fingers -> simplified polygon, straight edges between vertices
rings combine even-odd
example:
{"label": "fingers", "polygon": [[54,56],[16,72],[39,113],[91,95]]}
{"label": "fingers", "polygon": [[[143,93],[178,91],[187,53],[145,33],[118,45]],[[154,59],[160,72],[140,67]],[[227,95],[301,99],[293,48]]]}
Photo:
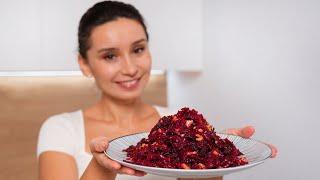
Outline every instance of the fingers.
{"label": "fingers", "polygon": [[[226,134],[235,135],[245,138],[250,138],[255,132],[255,130],[253,126],[246,126],[242,128],[237,129],[239,128],[231,128],[224,131]],[[273,158],[277,156],[278,152],[277,148],[273,145],[265,143],[265,144],[269,146],[271,150],[271,158]]]}
{"label": "fingers", "polygon": [[233,135],[237,135],[237,133],[238,129],[234,128],[230,128],[223,131],[225,134]]}
{"label": "fingers", "polygon": [[146,173],[141,171],[136,170],[123,166],[118,170],[118,173],[122,174],[126,174],[136,176],[142,176],[146,175]]}
{"label": "fingers", "polygon": [[110,170],[115,171],[119,170],[121,167],[121,165],[117,162],[112,160],[105,156],[106,155],[102,152],[105,151],[107,149],[108,145],[108,139],[105,137],[96,137],[98,138],[94,138],[90,143],[90,149],[92,154],[98,163],[102,166]]}
{"label": "fingers", "polygon": [[105,137],[96,137],[98,138],[93,138],[95,139],[91,140],[89,147],[90,145],[90,151],[93,153],[98,152],[102,152],[106,150],[108,146],[108,139]]}
{"label": "fingers", "polygon": [[141,171],[135,170],[135,174],[133,175],[137,176],[141,176],[139,177],[144,176],[148,173],[146,173]]}
{"label": "fingers", "polygon": [[108,147],[108,139],[105,137],[96,137],[98,138],[94,138],[90,143],[90,150],[92,154],[98,163],[105,168],[112,171],[117,172],[115,173],[125,174],[137,176],[144,176],[146,173],[139,171],[123,166],[121,166],[121,164],[109,158],[103,153]]}
{"label": "fingers", "polygon": [[95,153],[95,157],[99,164],[108,169],[117,173],[130,175],[137,176],[144,176],[146,173],[139,171],[123,166],[117,162],[110,159],[103,154],[101,153]]}
{"label": "fingers", "polygon": [[225,130],[225,132],[226,134],[235,135],[245,138],[249,138],[254,134],[255,130],[253,126],[246,126],[242,128],[232,128]]}
{"label": "fingers", "polygon": [[118,173],[123,174],[134,175],[135,173],[135,171],[133,169],[123,166],[118,170]]}
{"label": "fingers", "polygon": [[273,145],[265,143],[271,148],[271,158],[275,158],[277,156],[278,152],[277,148]]}
{"label": "fingers", "polygon": [[112,160],[107,157],[102,153],[93,153],[93,155],[96,160],[99,164],[107,169],[108,169],[112,171],[116,171],[120,169],[121,167],[121,165],[117,162]]}
{"label": "fingers", "polygon": [[244,138],[250,138],[255,132],[255,130],[253,126],[247,126],[245,127],[244,127],[240,129],[239,128],[239,132],[238,135]]}

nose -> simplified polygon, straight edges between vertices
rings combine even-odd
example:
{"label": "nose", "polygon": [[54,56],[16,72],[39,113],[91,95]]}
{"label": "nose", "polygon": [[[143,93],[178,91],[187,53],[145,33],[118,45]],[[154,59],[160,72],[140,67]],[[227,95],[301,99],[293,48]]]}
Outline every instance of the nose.
{"label": "nose", "polygon": [[131,56],[126,55],[125,57],[124,55],[123,62],[122,73],[125,75],[133,77],[138,73],[138,68],[134,61],[135,60],[129,57]]}

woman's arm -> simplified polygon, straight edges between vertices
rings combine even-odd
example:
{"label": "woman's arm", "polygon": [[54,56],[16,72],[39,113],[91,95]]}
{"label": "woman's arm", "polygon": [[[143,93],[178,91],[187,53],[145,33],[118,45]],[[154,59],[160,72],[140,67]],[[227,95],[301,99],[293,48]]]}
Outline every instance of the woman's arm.
{"label": "woman's arm", "polygon": [[38,162],[38,166],[39,170],[38,172],[40,180],[59,180],[63,179],[68,180],[78,180],[78,169],[73,155],[75,151],[75,146],[77,134],[74,134],[73,125],[69,119],[66,119],[65,114],[59,114],[50,117],[43,123],[40,129],[39,133],[37,149]]}
{"label": "woman's arm", "polygon": [[73,157],[65,153],[62,153],[54,151],[48,151],[40,154],[39,159],[39,180],[62,180],[60,179],[69,180],[77,180],[77,168],[76,163]]}

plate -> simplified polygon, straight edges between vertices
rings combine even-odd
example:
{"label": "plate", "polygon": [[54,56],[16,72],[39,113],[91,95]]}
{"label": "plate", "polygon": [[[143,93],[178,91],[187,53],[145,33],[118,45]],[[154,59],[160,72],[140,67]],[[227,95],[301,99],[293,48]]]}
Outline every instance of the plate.
{"label": "plate", "polygon": [[259,141],[252,139],[248,139],[237,136],[217,133],[221,138],[226,138],[233,142],[236,147],[245,155],[249,162],[248,164],[240,166],[234,167],[225,168],[217,169],[192,169],[188,170],[184,169],[177,169],[163,168],[153,167],[138,165],[122,161],[127,158],[127,153],[122,151],[122,150],[127,148],[131,145],[135,145],[143,138],[147,138],[149,133],[138,133],[135,134],[124,136],[117,138],[109,142],[109,147],[104,153],[111,159],[118,162],[123,165],[128,167],[148,173],[163,176],[173,177],[180,178],[207,178],[221,176],[240,171],[256,166],[262,163],[271,156],[271,149],[265,144]]}

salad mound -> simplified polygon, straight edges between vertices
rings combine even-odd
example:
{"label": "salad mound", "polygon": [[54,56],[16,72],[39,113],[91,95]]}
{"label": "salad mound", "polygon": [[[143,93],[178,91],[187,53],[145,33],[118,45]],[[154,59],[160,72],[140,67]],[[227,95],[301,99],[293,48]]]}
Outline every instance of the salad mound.
{"label": "salad mound", "polygon": [[147,138],[141,139],[136,145],[132,145],[124,150],[127,154],[126,162],[132,163],[145,166],[181,169],[212,169],[233,167],[248,164],[248,161],[245,157],[235,146],[232,142],[227,139],[220,138],[215,132],[213,127],[207,122],[205,118],[194,109],[185,108],[180,109],[175,115],[166,116],[162,117],[152,129]]}

